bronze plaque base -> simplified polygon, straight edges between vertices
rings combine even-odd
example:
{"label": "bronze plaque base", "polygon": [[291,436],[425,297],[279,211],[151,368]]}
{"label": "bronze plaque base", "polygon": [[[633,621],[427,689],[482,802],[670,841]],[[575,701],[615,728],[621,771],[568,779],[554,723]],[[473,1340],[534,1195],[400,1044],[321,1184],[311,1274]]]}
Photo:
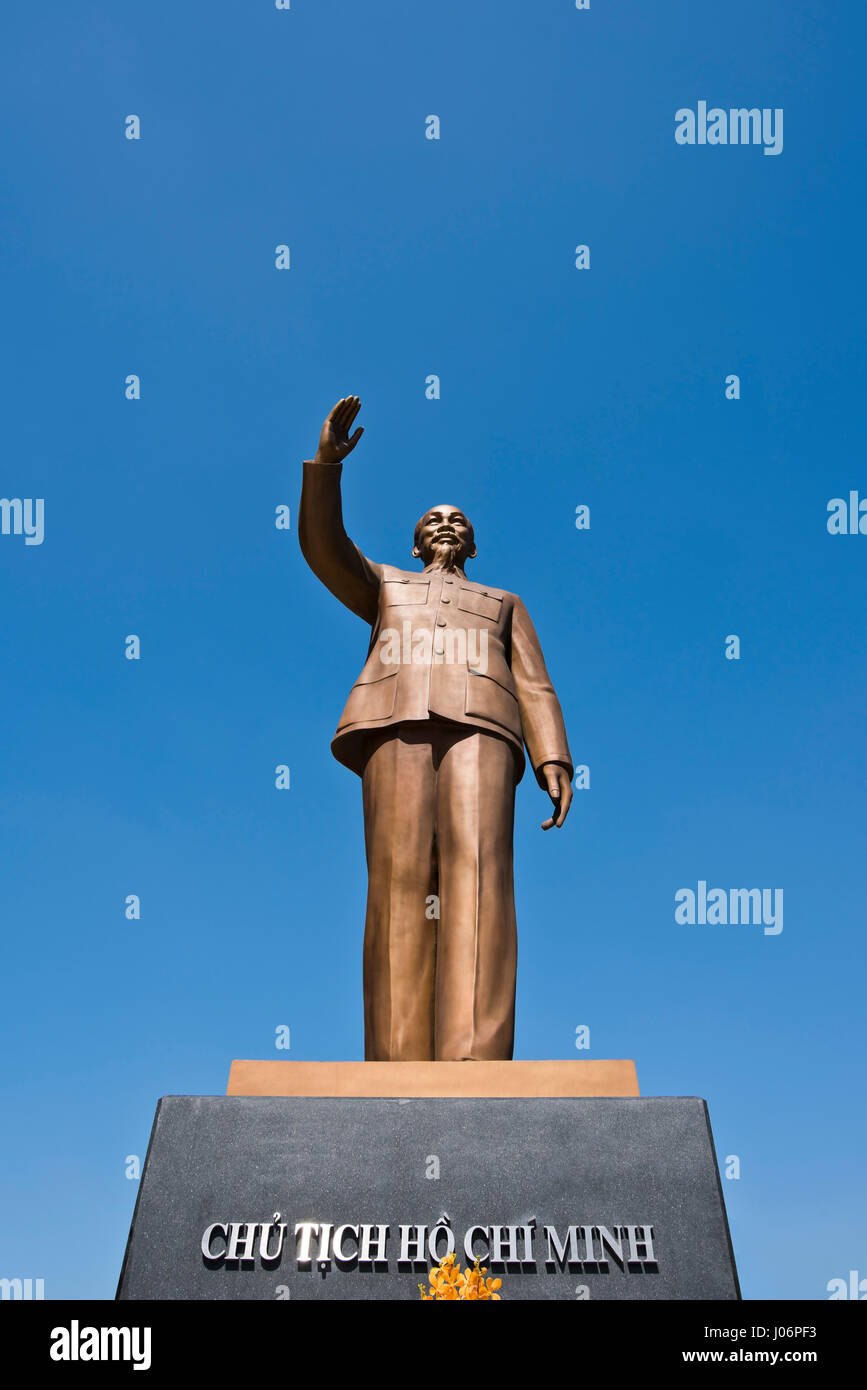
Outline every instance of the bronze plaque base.
{"label": "bronze plaque base", "polygon": [[227,1092],[228,1096],[415,1098],[502,1098],[639,1097],[635,1063],[631,1060],[592,1060],[337,1062],[244,1059],[232,1061]]}

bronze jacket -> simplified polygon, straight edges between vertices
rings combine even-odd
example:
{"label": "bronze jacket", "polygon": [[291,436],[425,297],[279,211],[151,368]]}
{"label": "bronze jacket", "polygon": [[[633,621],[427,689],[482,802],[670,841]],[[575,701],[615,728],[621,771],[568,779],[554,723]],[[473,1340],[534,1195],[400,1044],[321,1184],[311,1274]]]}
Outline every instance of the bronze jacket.
{"label": "bronze jacket", "polygon": [[516,751],[519,778],[524,772],[524,743],[541,786],[546,785],[539,769],[547,762],[558,762],[573,771],[561,708],[548,676],[539,641],[524,604],[516,595],[468,580],[460,569],[449,573],[429,566],[421,571],[406,571],[370,560],[350,541],[343,526],[340,487],[342,464],[320,464],[306,460],[299,516],[300,546],[312,570],[342,603],[372,626],[367,661],[350,693],[331,746],[334,757],[357,773],[363,770],[365,737],[369,730],[433,718],[482,729],[507,739]]}

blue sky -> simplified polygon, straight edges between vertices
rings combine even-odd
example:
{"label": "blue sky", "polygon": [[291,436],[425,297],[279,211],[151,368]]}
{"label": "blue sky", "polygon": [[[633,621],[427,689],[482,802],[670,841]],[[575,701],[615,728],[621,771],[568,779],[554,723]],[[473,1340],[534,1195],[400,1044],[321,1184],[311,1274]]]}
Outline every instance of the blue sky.
{"label": "blue sky", "polygon": [[[136,1194],[123,1160],[144,1151],[159,1095],[223,1093],[232,1057],[275,1057],[275,1028],[290,1026],[293,1058],[362,1056],[361,949],[365,886],[359,781],[330,757],[329,740],[366,650],[367,632],[307,571],[294,532],[301,468],[335,399],[358,393],[366,435],[344,470],[349,533],[373,559],[409,566],[413,522],[425,507],[447,499],[466,508],[480,548],[470,577],[521,593],[535,621],[566,718],[574,759],[592,770],[562,833],[541,834],[546,798],[525,778],[516,816],[519,1057],[635,1057],[643,1094],[705,1096],[720,1157],[739,1155],[741,1179],[723,1184],[745,1297],[824,1298],[828,1279],[867,1269],[864,1179],[865,537],[827,534],[827,501],[867,487],[863,421],[863,8],[783,0],[554,3],[297,0],[283,13],[266,0],[129,6],[48,2],[3,17],[3,497],[45,498],[45,542],[0,535],[4,732],[0,794],[3,1044],[0,1275],[45,1278],[47,1297],[112,1297]],[[784,151],[675,144],[675,111],[698,103],[784,109]],[[675,924],[674,892],[704,879],[712,886],[783,888],[784,930]],[[125,920],[127,894],[141,895],[141,921]],[[278,504],[292,507],[292,530],[274,529]],[[279,763],[291,766],[291,791],[273,788]],[[127,374],[141,376],[141,400],[124,399]],[[575,270],[575,245],[591,246],[590,270]],[[590,1053],[573,1048],[579,1024],[591,1027]],[[276,245],[290,245],[291,270],[275,270]],[[141,117],[141,140],[123,138],[128,114]],[[727,635],[741,637],[741,660],[724,659]],[[141,660],[123,657],[129,633],[141,637]],[[725,400],[727,374],[740,375],[741,399]],[[590,505],[590,530],[575,530],[577,505]],[[441,139],[424,139],[428,114],[440,116]],[[425,399],[428,374],[441,376],[441,399]]]}

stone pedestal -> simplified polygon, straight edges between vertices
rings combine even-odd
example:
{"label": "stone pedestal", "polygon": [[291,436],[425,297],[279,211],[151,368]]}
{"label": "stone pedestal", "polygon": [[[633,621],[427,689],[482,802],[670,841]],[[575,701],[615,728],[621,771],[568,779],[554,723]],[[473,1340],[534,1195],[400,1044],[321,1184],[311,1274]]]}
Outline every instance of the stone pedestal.
{"label": "stone pedestal", "polygon": [[[641,1098],[623,1063],[312,1064],[234,1063],[231,1086],[251,1084],[251,1066],[270,1094],[164,1098],[159,1102],[118,1291],[120,1299],[415,1299],[431,1264],[453,1245],[463,1267],[470,1251],[502,1282],[502,1299],[737,1299],[738,1284],[705,1102],[696,1098]],[[631,1095],[565,1095],[559,1087],[580,1085],[574,1068],[618,1066]],[[328,1071],[332,1071],[328,1094],[275,1094],[293,1075],[296,1088],[325,1087]],[[403,1095],[409,1071],[367,1072],[368,1066],[415,1068],[415,1096]],[[529,1096],[529,1066],[547,1092]],[[499,1067],[514,1068],[498,1082],[504,1094],[490,1094]],[[590,1069],[581,1084],[599,1084]],[[461,1076],[467,1094],[455,1093]]]}

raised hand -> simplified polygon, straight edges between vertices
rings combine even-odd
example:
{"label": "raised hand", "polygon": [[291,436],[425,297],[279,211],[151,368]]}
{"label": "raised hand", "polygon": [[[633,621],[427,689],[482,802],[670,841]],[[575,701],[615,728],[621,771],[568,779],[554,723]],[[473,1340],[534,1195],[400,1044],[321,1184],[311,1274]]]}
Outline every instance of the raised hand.
{"label": "raised hand", "polygon": [[316,463],[341,463],[354,448],[363,433],[363,427],[358,427],[350,438],[349,431],[361,407],[361,403],[359,397],[351,396],[338,401],[330,412],[323,425],[316,454]]}

